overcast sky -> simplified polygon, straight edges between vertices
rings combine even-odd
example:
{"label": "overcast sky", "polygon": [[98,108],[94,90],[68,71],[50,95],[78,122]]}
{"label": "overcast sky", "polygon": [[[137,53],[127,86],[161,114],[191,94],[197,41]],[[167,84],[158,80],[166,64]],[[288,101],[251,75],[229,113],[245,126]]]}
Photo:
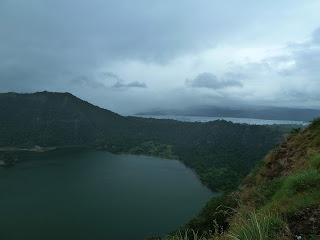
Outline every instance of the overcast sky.
{"label": "overcast sky", "polygon": [[236,105],[241,104],[320,108],[320,1],[283,0],[279,1],[233,0],[113,0],[0,0],[0,92],[12,91],[17,92],[54,91],[70,92],[79,97],[99,106],[124,114],[162,107],[176,108],[202,104],[221,105]]}

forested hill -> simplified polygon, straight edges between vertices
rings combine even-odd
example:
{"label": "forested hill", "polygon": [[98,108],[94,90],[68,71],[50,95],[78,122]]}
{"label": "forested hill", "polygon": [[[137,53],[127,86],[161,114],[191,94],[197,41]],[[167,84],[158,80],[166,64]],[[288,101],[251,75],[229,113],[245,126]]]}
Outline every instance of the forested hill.
{"label": "forested hill", "polygon": [[86,102],[68,93],[41,92],[30,94],[4,93],[0,95],[0,147],[31,148],[35,146],[46,147],[57,147],[80,146],[102,149],[117,153],[143,154],[167,158],[178,159],[196,171],[201,180],[212,189],[219,190],[227,190],[234,189],[240,181],[259,160],[273,147],[283,139],[283,134],[289,132],[293,126],[280,125],[272,126],[258,126],[243,124],[235,124],[225,121],[218,121],[203,123],[180,122],[172,120],[161,120],[130,117],[124,117]]}
{"label": "forested hill", "polygon": [[110,111],[98,107],[81,100],[68,93],[60,93],[40,92],[32,94],[24,94],[10,93],[0,94],[0,121],[1,127],[0,146],[9,146],[30,147],[35,145],[46,146],[60,146],[86,144],[90,143],[99,136],[99,133],[102,129],[110,131],[124,125],[126,119]]}

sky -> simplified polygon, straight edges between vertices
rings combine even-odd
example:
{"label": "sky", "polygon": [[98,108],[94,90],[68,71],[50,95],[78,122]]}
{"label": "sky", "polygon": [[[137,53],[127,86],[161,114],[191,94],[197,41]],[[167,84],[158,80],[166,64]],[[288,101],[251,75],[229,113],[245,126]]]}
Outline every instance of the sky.
{"label": "sky", "polygon": [[256,105],[309,108],[320,108],[320,1],[310,0],[306,1],[296,0],[269,1],[243,0],[120,0],[115,1],[105,0],[0,0],[0,92],[29,92],[44,91],[69,92],[86,101],[121,114],[128,114],[162,108],[182,108],[201,105],[223,106]]}

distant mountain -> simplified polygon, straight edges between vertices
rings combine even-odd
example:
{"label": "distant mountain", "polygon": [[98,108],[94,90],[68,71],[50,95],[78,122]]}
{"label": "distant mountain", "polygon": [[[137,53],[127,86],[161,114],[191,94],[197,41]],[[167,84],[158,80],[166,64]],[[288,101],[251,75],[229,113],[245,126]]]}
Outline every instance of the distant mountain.
{"label": "distant mountain", "polygon": [[161,120],[132,117],[124,117],[105,109],[100,108],[82,100],[68,93],[39,92],[31,94],[5,93],[0,95],[0,150],[23,148],[39,151],[43,148],[66,147],[74,146],[95,148],[116,153],[142,154],[174,159],[178,159],[196,171],[200,179],[212,189],[223,191],[233,189],[239,184],[241,178],[245,176],[255,164],[259,160],[273,147],[279,142],[283,140],[283,134],[289,132],[292,127],[287,125],[267,126],[259,126],[236,124],[225,121],[217,121],[205,123],[198,123],[182,122],[171,120]]}
{"label": "distant mountain", "polygon": [[285,108],[283,107],[263,107],[259,106],[239,107],[235,108],[229,107],[203,106],[199,106],[181,110],[156,110],[144,112],[137,113],[137,116],[142,115],[164,115],[187,116],[192,116],[215,117],[222,117],[245,118],[261,119],[272,120],[281,120],[304,121],[310,121],[319,116],[320,114],[320,110],[314,109]]}

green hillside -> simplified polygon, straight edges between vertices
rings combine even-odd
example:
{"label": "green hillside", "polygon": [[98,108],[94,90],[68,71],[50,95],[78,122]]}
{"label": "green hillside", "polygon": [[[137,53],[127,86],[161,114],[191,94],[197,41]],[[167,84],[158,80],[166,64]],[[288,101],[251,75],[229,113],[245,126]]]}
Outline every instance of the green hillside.
{"label": "green hillside", "polygon": [[13,150],[17,148],[32,149],[50,149],[54,147],[87,147],[110,151],[116,153],[122,153],[141,154],[180,160],[195,171],[203,183],[207,184],[211,189],[221,191],[228,191],[236,188],[240,182],[266,153],[276,145],[283,140],[283,134],[289,132],[292,127],[287,125],[261,126],[242,124],[235,124],[225,121],[218,121],[203,123],[180,122],[172,120],[161,120],[132,117],[124,117],[81,100],[68,93],[38,92],[40,93],[26,94],[8,93],[0,94],[0,146],[1,150]]}
{"label": "green hillside", "polygon": [[200,214],[179,230],[183,233],[188,232],[188,237],[182,238],[179,233],[175,233],[176,236],[168,239],[193,239],[193,233],[186,229],[194,229],[198,230],[197,239],[219,240],[228,239],[238,239],[242,240],[251,239],[267,240],[276,239],[283,240],[290,239],[315,240],[320,239],[320,118],[314,120],[311,125],[301,132],[296,131],[286,136],[286,141],[275,148],[266,156],[259,166],[248,175],[237,190],[231,194],[226,194],[220,197],[212,199],[200,213]]}

